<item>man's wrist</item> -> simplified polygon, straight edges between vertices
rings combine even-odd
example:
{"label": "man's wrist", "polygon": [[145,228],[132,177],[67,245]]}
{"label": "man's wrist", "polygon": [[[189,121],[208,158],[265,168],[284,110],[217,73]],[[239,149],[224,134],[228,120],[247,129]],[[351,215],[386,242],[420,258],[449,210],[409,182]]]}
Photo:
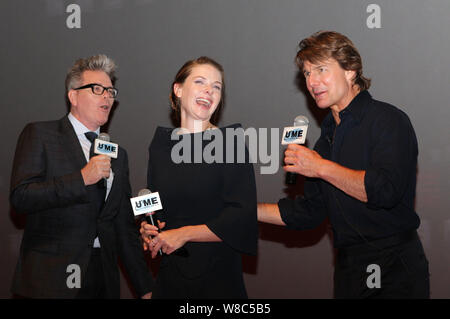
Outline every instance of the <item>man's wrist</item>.
{"label": "man's wrist", "polygon": [[330,171],[331,169],[332,171],[333,162],[330,161],[322,158],[318,166],[317,175],[318,178],[325,180],[329,177]]}

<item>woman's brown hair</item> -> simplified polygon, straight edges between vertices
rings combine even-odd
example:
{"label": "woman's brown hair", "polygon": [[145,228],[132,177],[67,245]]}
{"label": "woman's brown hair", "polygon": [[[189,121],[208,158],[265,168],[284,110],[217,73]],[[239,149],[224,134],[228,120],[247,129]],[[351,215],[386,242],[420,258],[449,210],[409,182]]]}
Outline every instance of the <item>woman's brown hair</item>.
{"label": "woman's brown hair", "polygon": [[170,96],[171,107],[173,111],[173,118],[177,126],[179,126],[181,121],[180,100],[176,95],[174,91],[174,83],[182,84],[191,73],[194,66],[208,64],[216,68],[221,74],[222,80],[221,99],[214,113],[212,114],[210,122],[215,125],[218,123],[219,115],[224,105],[225,101],[225,86],[224,71],[223,67],[219,63],[214,60],[206,56],[202,56],[196,59],[187,61],[180,69],[177,73],[173,82],[172,81]]}

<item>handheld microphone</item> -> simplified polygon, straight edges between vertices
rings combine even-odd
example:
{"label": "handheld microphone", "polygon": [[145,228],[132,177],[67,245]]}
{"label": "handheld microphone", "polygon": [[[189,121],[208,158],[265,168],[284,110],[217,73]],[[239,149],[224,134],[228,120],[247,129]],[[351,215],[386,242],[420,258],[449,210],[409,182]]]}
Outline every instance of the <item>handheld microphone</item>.
{"label": "handheld microphone", "polygon": [[[157,209],[158,210],[162,209],[162,207],[159,196],[159,193],[153,193],[148,189],[141,189],[138,194],[138,196],[130,199],[134,215],[137,216],[145,213],[145,220],[158,228],[158,232],[160,232],[159,228],[154,222],[152,214],[153,215]],[[161,248],[159,252],[161,256],[162,254]]]}
{"label": "handheld microphone", "polygon": [[[159,226],[155,223],[152,215],[158,210],[162,209],[161,201],[158,192],[153,193],[148,189],[141,189],[138,194],[138,196],[130,199],[132,206],[134,215],[137,216],[145,213],[145,220],[150,224],[157,227],[159,233],[160,231]],[[185,247],[181,247],[172,253],[180,256],[187,257],[189,254]],[[163,255],[162,250],[160,249],[158,254]]]}
{"label": "handheld microphone", "polygon": [[[94,153],[99,154],[103,154],[109,156],[113,158],[117,158],[118,146],[117,144],[111,143],[110,142],[110,137],[108,133],[102,132],[95,141],[94,148]],[[107,185],[107,179],[103,177],[103,185],[106,189]],[[113,154],[106,150],[106,148],[110,149],[114,149],[114,150]],[[105,147],[109,144],[113,144],[116,146],[111,146]]]}
{"label": "handheld microphone", "polygon": [[[150,213],[146,213],[145,218],[147,222],[152,224],[152,225],[157,227],[158,228],[158,232],[160,232],[158,225],[155,225],[153,218],[154,211]],[[141,189],[138,194],[138,197],[143,196],[150,194],[151,194],[151,191],[148,189]]]}
{"label": "handheld microphone", "polygon": [[[283,145],[290,144],[304,144],[306,139],[307,129],[308,129],[309,121],[307,117],[302,115],[300,115],[295,118],[293,127],[287,127],[284,129],[282,143]],[[297,174],[295,173],[287,172],[286,174],[285,183],[288,185],[296,185]]]}
{"label": "handheld microphone", "polygon": [[109,134],[103,132],[99,134],[98,138],[96,138],[94,146],[94,153],[99,154],[106,155],[112,158],[117,158],[119,149],[118,144],[110,142],[110,138]]}

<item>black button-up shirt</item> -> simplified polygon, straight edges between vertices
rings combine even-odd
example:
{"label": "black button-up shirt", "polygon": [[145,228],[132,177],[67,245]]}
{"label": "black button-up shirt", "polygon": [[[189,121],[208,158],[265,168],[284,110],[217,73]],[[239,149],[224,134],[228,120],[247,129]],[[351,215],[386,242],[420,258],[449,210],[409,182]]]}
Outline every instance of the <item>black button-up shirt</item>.
{"label": "black button-up shirt", "polygon": [[418,149],[416,135],[407,115],[396,107],[373,99],[368,91],[361,91],[346,108],[339,113],[341,122],[337,127],[331,111],[322,123],[321,135],[314,148],[322,157],[354,170],[362,170],[366,171],[364,181],[368,202],[364,203],[350,196],[323,180],[308,178],[305,183],[304,196],[293,199],[283,198],[278,203],[282,218],[288,228],[303,230],[315,228],[328,216],[333,229],[335,247],[346,247],[389,236],[418,228],[420,221],[414,210],[414,202],[416,183],[416,173]]}

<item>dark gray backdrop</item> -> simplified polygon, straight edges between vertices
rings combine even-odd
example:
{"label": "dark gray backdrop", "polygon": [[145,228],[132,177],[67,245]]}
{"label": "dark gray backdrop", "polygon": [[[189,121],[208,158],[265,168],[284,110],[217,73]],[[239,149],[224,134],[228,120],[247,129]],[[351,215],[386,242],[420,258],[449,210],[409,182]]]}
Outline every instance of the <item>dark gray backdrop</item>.
{"label": "dark gray backdrop", "polygon": [[[449,176],[450,150],[448,143],[449,100],[450,44],[447,33],[450,28],[450,2],[446,0],[342,0],[338,1],[276,0],[73,0],[21,1],[3,0],[0,4],[1,56],[0,115],[2,131],[4,135],[0,160],[0,257],[0,297],[7,298],[22,236],[23,220],[11,210],[8,200],[10,174],[17,136],[27,122],[61,118],[67,111],[64,102],[64,80],[66,71],[76,58],[102,53],[112,56],[119,66],[118,73],[119,103],[108,130],[114,141],[125,147],[129,153],[131,180],[134,193],[145,186],[146,178],[147,147],[157,125],[170,126],[168,102],[169,86],[176,71],[188,59],[207,54],[222,63],[225,69],[228,96],[221,124],[241,122],[244,127],[267,128],[290,126],[296,115],[305,114],[312,120],[307,139],[311,147],[318,137],[321,114],[316,112],[296,83],[297,71],[293,62],[299,40],[321,29],[336,30],[349,36],[359,49],[363,59],[365,74],[373,79],[371,91],[374,97],[395,104],[408,114],[416,130],[420,146],[416,208],[423,222],[419,230],[430,264],[432,298],[450,298],[450,276],[448,271],[450,258]],[[333,251],[328,227],[325,222],[318,230],[303,232],[290,231],[274,226],[261,225],[258,257],[245,259],[245,279],[250,298],[332,298]],[[273,202],[285,195],[282,169],[272,175],[261,175],[257,163],[255,167],[259,201]],[[81,9],[81,28],[68,28],[66,19],[71,20],[73,12],[65,13],[69,4],[78,4]],[[367,20],[373,22],[372,2],[381,8],[381,28],[368,28]],[[122,297],[132,297],[131,292],[123,278]]]}

